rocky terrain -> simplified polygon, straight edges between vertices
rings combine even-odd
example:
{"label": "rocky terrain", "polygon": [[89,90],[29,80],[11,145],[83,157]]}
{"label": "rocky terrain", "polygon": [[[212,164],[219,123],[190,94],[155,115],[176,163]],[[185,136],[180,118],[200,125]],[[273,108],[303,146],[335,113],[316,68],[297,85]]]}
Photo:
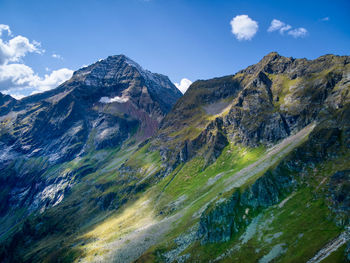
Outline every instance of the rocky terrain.
{"label": "rocky terrain", "polygon": [[325,55],[314,60],[288,58],[272,52],[256,64],[229,76],[194,82],[183,97],[166,77],[146,71],[125,56],[114,56],[77,71],[70,80],[53,90],[17,101],[8,96],[2,96],[0,102],[1,124],[0,139],[2,150],[0,172],[1,193],[0,220],[0,257],[3,262],[310,262],[346,262],[349,257],[349,239],[350,103],[350,56]]}
{"label": "rocky terrain", "polygon": [[[11,217],[13,211],[27,209],[31,212],[45,209],[59,204],[72,186],[81,177],[99,169],[94,165],[84,165],[78,169],[68,170],[62,167],[73,159],[85,158],[95,152],[104,149],[114,150],[122,148],[125,144],[136,145],[155,134],[162,119],[181,94],[165,75],[155,74],[143,69],[139,65],[123,55],[113,56],[81,69],[75,72],[72,78],[53,90],[27,97],[18,101],[7,95],[0,95],[0,184],[5,187],[1,190],[0,201],[0,215]],[[0,233],[6,232],[6,224],[0,227]]]}

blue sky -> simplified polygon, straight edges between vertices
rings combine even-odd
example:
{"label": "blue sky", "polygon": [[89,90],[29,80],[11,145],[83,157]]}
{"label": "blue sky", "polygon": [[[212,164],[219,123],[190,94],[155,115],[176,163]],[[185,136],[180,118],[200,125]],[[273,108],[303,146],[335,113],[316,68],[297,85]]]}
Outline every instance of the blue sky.
{"label": "blue sky", "polygon": [[[0,45],[0,91],[19,97],[50,89],[70,75],[71,71],[110,55],[125,54],[148,70],[168,75],[173,82],[179,83],[181,79],[186,78],[192,81],[232,74],[258,61],[269,52],[276,51],[285,56],[304,57],[311,59],[330,53],[341,55],[350,55],[350,1],[297,1],[271,1],[177,0],[117,0],[111,1],[83,0],[60,1],[54,0],[46,1],[0,0],[0,24],[9,26],[11,34],[3,27]],[[10,46],[9,41],[17,36],[24,36],[34,47],[28,47],[16,57],[7,56],[7,60],[1,58]],[[236,21],[236,32],[243,29],[243,35],[233,34],[231,22],[236,16],[247,15]],[[274,18],[280,22],[273,32],[267,32]],[[245,36],[244,30],[253,30]],[[21,83],[20,78],[26,78]]]}

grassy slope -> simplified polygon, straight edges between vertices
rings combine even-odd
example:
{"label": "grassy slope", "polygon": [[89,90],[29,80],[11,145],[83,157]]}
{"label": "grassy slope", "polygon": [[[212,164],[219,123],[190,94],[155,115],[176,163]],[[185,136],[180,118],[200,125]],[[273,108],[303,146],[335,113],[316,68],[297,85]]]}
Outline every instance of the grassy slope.
{"label": "grassy slope", "polygon": [[[150,242],[150,248],[141,261],[148,259],[150,263],[161,259],[156,255],[160,251],[165,251],[176,247],[172,240],[181,234],[185,233],[198,222],[200,213],[209,202],[225,196],[225,182],[245,167],[257,162],[267,152],[262,148],[250,150],[229,144],[225,149],[223,153],[215,163],[203,170],[203,160],[196,158],[176,170],[170,175],[147,191],[139,200],[130,205],[124,210],[97,226],[90,232],[84,236],[91,239],[80,248],[85,251],[84,258],[88,260],[96,260],[95,256],[106,256],[108,250],[112,254],[116,248],[111,245],[116,244],[126,247],[130,241],[127,237],[131,237],[135,230],[142,226],[155,225],[160,224],[175,214],[175,219],[170,221],[171,227],[160,244]],[[259,237],[252,237],[248,243],[241,245],[239,252],[235,252],[237,262],[243,258],[250,259],[253,245],[260,252],[254,253],[254,259],[259,259],[275,245],[282,243],[287,245],[295,243],[295,251],[291,250],[293,255],[299,259],[311,257],[330,238],[335,237],[342,229],[335,226],[333,221],[329,219],[329,210],[324,204],[323,199],[315,199],[313,190],[309,187],[304,187],[297,191],[289,201],[281,208],[277,206],[267,210],[261,214],[261,224],[266,226],[268,221],[274,218],[273,222],[269,222],[267,228],[260,229]],[[238,244],[239,240],[233,240],[227,243],[201,246],[197,243],[187,248],[183,253],[191,253],[195,260],[206,261],[219,256]],[[265,161],[269,164],[265,169],[275,165],[286,155],[278,156],[279,152]],[[282,225],[284,234],[268,243],[264,239],[280,231]],[[329,229],[322,234],[322,238],[316,238],[319,229]],[[302,231],[304,236],[299,243],[296,239]],[[212,184],[207,184],[218,175],[222,175]],[[328,177],[332,172],[328,169],[323,176]],[[307,242],[314,243],[305,251]],[[119,243],[114,242],[118,238],[124,241]],[[330,170],[336,170],[340,168],[336,166]],[[292,211],[295,217],[289,216]],[[112,258],[119,257],[115,253]],[[263,172],[259,170],[257,176]],[[228,262],[233,259],[228,257]],[[314,181],[319,182],[320,178]],[[321,187],[316,191],[321,191]],[[121,251],[121,256],[125,252]]]}

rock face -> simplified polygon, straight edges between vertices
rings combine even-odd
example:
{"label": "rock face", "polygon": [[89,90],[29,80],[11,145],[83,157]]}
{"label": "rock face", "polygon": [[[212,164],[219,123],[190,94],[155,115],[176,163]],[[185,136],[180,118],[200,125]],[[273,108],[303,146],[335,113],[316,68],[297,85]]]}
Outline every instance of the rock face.
{"label": "rock face", "polygon": [[[9,96],[0,95],[0,182],[6,186],[1,192],[1,202],[0,213],[4,214],[11,207],[29,206],[31,210],[40,209],[51,206],[62,200],[64,193],[73,183],[73,178],[77,175],[62,173],[62,177],[57,175],[53,180],[40,177],[51,166],[69,161],[78,156],[82,157],[96,150],[121,147],[125,141],[132,138],[135,142],[140,142],[152,136],[158,128],[158,124],[181,95],[180,91],[174,86],[166,76],[152,73],[143,69],[139,65],[123,55],[112,56],[76,71],[70,79],[55,89],[17,101]],[[25,163],[30,159],[39,164],[33,168]]]}
{"label": "rock face", "polygon": [[[15,153],[25,154],[30,157],[41,156],[48,156],[52,162],[59,162],[68,160],[87,151],[92,147],[99,149],[107,147],[114,147],[119,145],[133,134],[137,133],[137,139],[145,139],[153,135],[157,129],[159,123],[164,116],[171,108],[181,94],[165,75],[155,74],[145,70],[124,55],[110,57],[75,72],[72,78],[54,90],[22,99],[15,104],[10,115],[1,110],[0,122],[2,121],[0,142],[4,145],[2,151],[6,148],[10,148]],[[13,104],[12,100],[7,99],[7,104]]]}
{"label": "rock face", "polygon": [[261,177],[253,184],[241,193],[237,190],[227,199],[219,202],[207,208],[207,210],[201,215],[197,237],[201,240],[201,244],[212,243],[218,243],[225,242],[229,240],[242,229],[245,229],[261,209],[271,206],[280,202],[285,195],[291,192],[296,185],[296,181],[290,176],[281,174],[277,171],[267,173]]}
{"label": "rock face", "polygon": [[[290,155],[283,159],[275,168],[271,168],[253,183],[242,190],[236,189],[232,195],[222,201],[208,207],[206,211],[201,215],[198,236],[202,244],[211,243],[218,243],[225,242],[229,240],[242,229],[244,229],[259,212],[278,203],[286,196],[305,182],[305,175],[311,167],[316,167],[327,162],[333,162],[343,155],[348,156],[349,144],[348,145],[350,124],[349,112],[350,106],[348,103],[338,111],[330,113],[326,118],[322,120],[309,136],[308,140],[301,146],[293,151]],[[335,220],[338,225],[343,227],[348,225],[350,221],[350,203],[349,194],[350,170],[340,170],[330,176],[328,187],[328,202],[330,209],[335,213]]]}
{"label": "rock face", "polygon": [[[173,109],[162,122],[158,144],[167,145],[170,150],[164,157],[170,163],[176,163],[178,159],[174,159],[174,151],[179,153],[184,146],[184,141],[180,137],[191,138],[186,140],[186,145],[193,145],[198,141],[202,141],[203,133],[196,133],[196,128],[202,129],[206,127],[210,129],[218,123],[222,123],[218,130],[229,141],[251,147],[262,145],[270,146],[296,132],[312,122],[321,120],[328,111],[332,111],[342,108],[349,100],[350,62],[350,57],[342,56],[326,55],[314,60],[287,58],[273,52],[263,58],[260,62],[241,71],[234,75],[205,81],[198,81],[192,84],[188,91],[176,104]],[[174,128],[178,135],[174,137]],[[195,149],[198,154],[199,149]]]}
{"label": "rock face", "polygon": [[[272,52],[256,65],[250,67],[239,73],[251,75],[251,80],[238,94],[228,113],[222,117],[223,121],[222,129],[228,138],[237,142],[252,146],[263,144],[268,145],[286,137],[312,121],[316,121],[318,125],[310,135],[308,141],[292,153],[275,168],[266,173],[252,184],[244,189],[241,194],[237,189],[232,195],[224,201],[211,206],[202,214],[198,234],[202,244],[226,242],[249,224],[252,218],[263,209],[271,206],[280,202],[282,197],[303,182],[303,178],[298,175],[307,173],[308,167],[315,167],[323,162],[335,160],[339,157],[347,154],[349,148],[350,120],[348,116],[350,107],[349,88],[349,57],[324,56],[314,61],[287,59]],[[336,215],[335,219],[337,224],[341,226],[349,224],[349,170],[343,170],[337,172],[330,177],[329,186],[329,206]],[[274,83],[279,74],[283,74],[283,81],[287,81],[290,85],[283,95],[278,92],[278,84]],[[295,81],[302,76],[301,80]],[[249,214],[244,213],[249,210]]]}

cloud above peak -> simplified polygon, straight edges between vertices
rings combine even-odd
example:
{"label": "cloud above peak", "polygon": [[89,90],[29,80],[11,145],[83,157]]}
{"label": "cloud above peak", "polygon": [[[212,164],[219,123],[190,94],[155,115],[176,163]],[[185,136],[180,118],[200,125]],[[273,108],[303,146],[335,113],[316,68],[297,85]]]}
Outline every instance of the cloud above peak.
{"label": "cloud above peak", "polygon": [[293,36],[294,38],[298,38],[305,37],[308,33],[307,29],[303,28],[303,27],[292,29],[292,26],[281,21],[277,19],[273,19],[267,31],[269,32],[273,32],[278,31],[282,35],[286,32],[288,33],[286,34]]}
{"label": "cloud above peak", "polygon": [[232,19],[230,23],[232,30],[232,32],[239,41],[247,40],[251,40],[254,37],[258,30],[258,23],[252,19],[247,15],[237,15]]}

